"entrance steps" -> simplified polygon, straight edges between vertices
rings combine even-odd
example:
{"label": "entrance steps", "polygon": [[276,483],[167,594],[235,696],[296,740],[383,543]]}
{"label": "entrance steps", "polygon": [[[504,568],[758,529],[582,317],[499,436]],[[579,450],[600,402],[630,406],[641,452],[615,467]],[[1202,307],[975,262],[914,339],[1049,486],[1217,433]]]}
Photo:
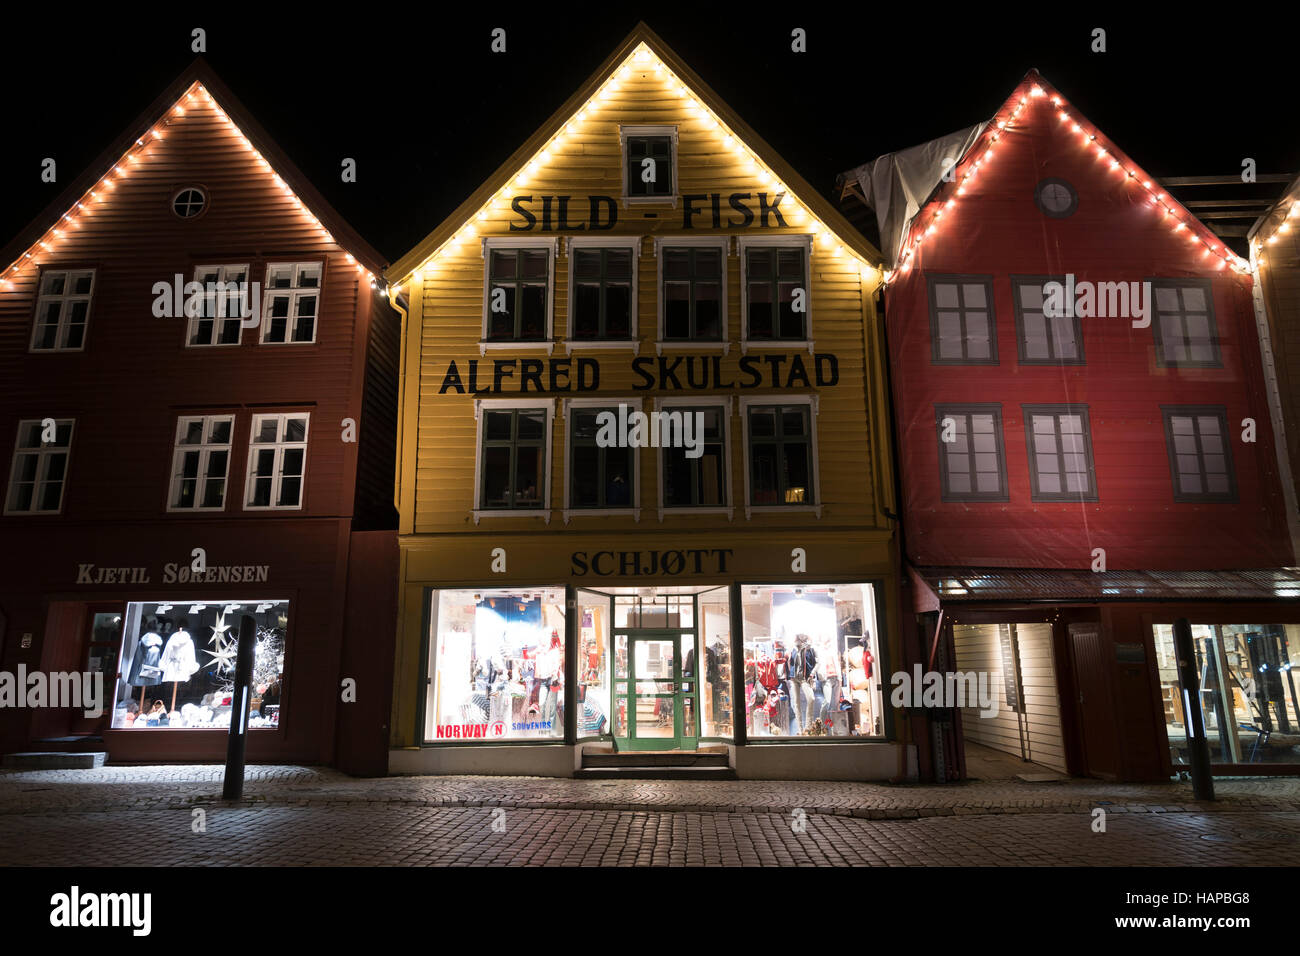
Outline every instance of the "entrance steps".
{"label": "entrance steps", "polygon": [[5,769],[16,770],[85,769],[92,769],[104,766],[107,756],[107,752],[72,752],[48,751],[46,752],[27,752],[7,754],[3,756],[2,765]]}
{"label": "entrance steps", "polygon": [[730,765],[727,747],[706,746],[692,751],[638,751],[618,752],[608,745],[588,746],[583,748],[581,769],[575,771],[575,779],[727,780],[738,779]]}

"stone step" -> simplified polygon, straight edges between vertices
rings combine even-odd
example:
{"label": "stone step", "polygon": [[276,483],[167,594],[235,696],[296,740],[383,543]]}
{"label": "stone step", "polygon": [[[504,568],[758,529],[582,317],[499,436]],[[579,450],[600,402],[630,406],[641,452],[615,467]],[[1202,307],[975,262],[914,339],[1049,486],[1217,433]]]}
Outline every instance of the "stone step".
{"label": "stone step", "polygon": [[104,766],[107,756],[107,752],[71,752],[46,751],[42,752],[22,752],[3,755],[2,765],[5,769],[26,770],[70,769],[92,769]]}
{"label": "stone step", "polygon": [[727,766],[715,767],[634,766],[630,765],[615,767],[586,767],[574,772],[575,779],[598,780],[633,780],[637,779],[654,780],[692,780],[697,781],[738,779],[734,770]]}
{"label": "stone step", "polygon": [[638,766],[645,767],[728,767],[728,753],[664,751],[644,752],[596,753],[583,752],[582,761],[583,768]]}
{"label": "stone step", "polygon": [[31,745],[49,752],[94,752],[104,749],[104,742],[103,737],[97,734],[83,734],[42,738],[31,740]]}

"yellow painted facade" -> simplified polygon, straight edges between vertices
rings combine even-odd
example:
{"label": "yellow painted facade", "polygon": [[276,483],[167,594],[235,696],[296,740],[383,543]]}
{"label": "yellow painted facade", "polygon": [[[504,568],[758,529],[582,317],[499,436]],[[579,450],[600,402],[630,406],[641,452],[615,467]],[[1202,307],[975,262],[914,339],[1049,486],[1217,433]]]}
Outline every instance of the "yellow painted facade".
{"label": "yellow painted facade", "polygon": [[[881,320],[874,295],[880,282],[880,256],[836,211],[783,162],[646,28],[639,27],[569,102],[443,225],[387,272],[405,316],[397,495],[400,516],[401,582],[392,739],[394,748],[419,746],[425,672],[427,588],[558,586],[586,587],[872,581],[882,600],[881,652],[898,661],[897,558]],[[641,448],[636,462],[636,514],[589,516],[567,506],[568,428],[574,404],[593,398],[648,412],[681,399],[727,402],[727,508],[664,514],[659,449]],[[550,410],[543,509],[523,516],[485,514],[477,403],[529,400]],[[744,406],[754,398],[811,403],[815,456],[812,505],[757,503],[747,483]],[[806,250],[809,335],[796,343],[746,342],[742,321],[742,250],[780,237]],[[612,346],[574,341],[571,335],[571,257],[580,244],[601,242],[634,250],[636,341]],[[709,244],[725,252],[725,342],[665,342],[661,333],[661,247]],[[497,245],[519,241],[550,255],[550,330],[545,342],[485,343],[487,257]],[[627,202],[621,130],[675,127],[675,196],[654,202]],[[806,555],[806,570],[797,570],[797,548]]]}

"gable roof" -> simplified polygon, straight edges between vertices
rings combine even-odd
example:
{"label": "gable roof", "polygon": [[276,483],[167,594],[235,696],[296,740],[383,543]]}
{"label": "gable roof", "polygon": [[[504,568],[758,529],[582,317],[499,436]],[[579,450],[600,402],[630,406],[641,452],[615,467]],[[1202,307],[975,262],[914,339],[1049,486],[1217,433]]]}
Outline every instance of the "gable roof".
{"label": "gable roof", "polygon": [[472,226],[476,214],[496,197],[519,172],[538,160],[550,144],[561,136],[588,102],[619,80],[617,75],[629,68],[629,61],[654,64],[656,70],[664,70],[691,95],[692,105],[702,108],[727,130],[735,141],[734,149],[751,154],[756,164],[789,190],[820,224],[833,231],[854,255],[877,269],[883,265],[883,255],[851,225],[842,213],[781,159],[777,153],[750,127],[644,23],[639,23],[582,86],[462,204],[426,237],[387,270],[389,280],[402,284],[412,273],[454,239],[458,240],[463,227]]}
{"label": "gable roof", "polygon": [[352,255],[372,277],[382,273],[386,261],[332,207],[282,151],[202,58],[198,58],[165,89],[161,95],[24,229],[0,253],[0,289],[6,288],[9,278],[27,264],[38,264],[41,249],[50,249],[60,240],[59,222],[75,220],[82,205],[100,184],[110,184],[118,177],[126,174],[121,165],[165,139],[164,129],[173,111],[183,115],[184,103],[196,96],[210,102],[233,123],[247,146],[283,187],[292,192],[331,240]]}
{"label": "gable roof", "polygon": [[[939,230],[944,212],[955,207],[966,193],[966,184],[975,179],[1005,130],[1015,125],[1024,111],[1031,111],[1021,123],[1048,121],[1065,125],[1069,132],[1078,135],[1080,149],[1096,150],[1098,160],[1107,162],[1107,170],[1132,180],[1134,188],[1145,190],[1150,205],[1162,207],[1172,232],[1183,234],[1204,247],[1204,255],[1218,257],[1220,268],[1229,267],[1241,273],[1249,273],[1251,266],[1225,245],[1222,240],[1174,198],[1076,109],[1035,70],[1031,68],[981,132],[971,141],[956,164],[951,181],[940,180],[916,214],[904,227],[894,271],[904,273],[910,270],[912,256],[927,237]],[[1049,103],[1053,106],[1049,117],[1043,106]],[[893,277],[886,274],[886,283]]]}

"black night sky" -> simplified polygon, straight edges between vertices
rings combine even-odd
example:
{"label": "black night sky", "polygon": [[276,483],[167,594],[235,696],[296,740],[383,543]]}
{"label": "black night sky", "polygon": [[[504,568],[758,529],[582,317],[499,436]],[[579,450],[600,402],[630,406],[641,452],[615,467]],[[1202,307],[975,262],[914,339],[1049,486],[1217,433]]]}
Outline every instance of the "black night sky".
{"label": "black night sky", "polygon": [[[837,173],[888,152],[924,141],[989,117],[1031,66],[1038,70],[1141,165],[1158,177],[1239,173],[1243,157],[1255,157],[1260,174],[1300,170],[1300,133],[1286,92],[1297,90],[1293,37],[1268,14],[1214,17],[1164,5],[1175,20],[1124,10],[1078,13],[1055,7],[836,4],[809,15],[807,5],[584,5],[564,4],[497,5],[480,15],[447,12],[446,6],[318,6],[293,14],[219,6],[192,13],[94,12],[59,31],[25,38],[13,29],[1,65],[9,147],[0,152],[1,245],[9,240],[143,110],[190,61],[190,29],[207,29],[209,63],[337,209],[390,260],[401,256],[459,204],[586,79],[639,19],[643,19],[806,179],[830,196]],[[59,161],[59,185],[40,183],[40,162],[48,155]],[[338,164],[345,155],[358,159],[358,183],[341,184]],[[490,53],[490,30],[507,29],[507,54]],[[808,53],[790,52],[792,28],[808,31]],[[1106,28],[1108,53],[1090,52],[1092,28]]]}

